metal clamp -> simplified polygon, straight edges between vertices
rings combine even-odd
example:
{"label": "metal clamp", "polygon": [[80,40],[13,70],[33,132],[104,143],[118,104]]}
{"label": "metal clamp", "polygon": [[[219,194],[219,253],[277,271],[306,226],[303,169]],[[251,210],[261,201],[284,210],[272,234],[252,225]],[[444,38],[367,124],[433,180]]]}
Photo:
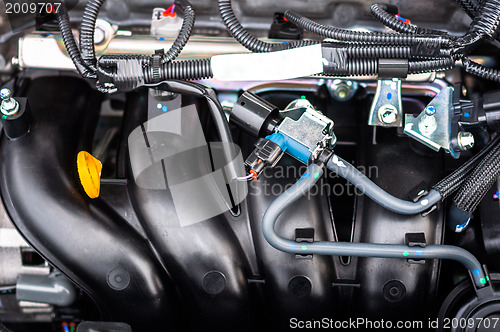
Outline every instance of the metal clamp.
{"label": "metal clamp", "polygon": [[403,123],[402,119],[403,117],[401,94],[401,80],[397,78],[385,80],[378,80],[376,92],[371,106],[368,124],[371,126],[394,127],[402,127]]}
{"label": "metal clamp", "polygon": [[332,139],[333,137],[329,135],[326,135],[323,139],[322,141],[318,142],[315,149],[313,150],[311,155],[313,160],[317,160],[324,151],[330,148]]}

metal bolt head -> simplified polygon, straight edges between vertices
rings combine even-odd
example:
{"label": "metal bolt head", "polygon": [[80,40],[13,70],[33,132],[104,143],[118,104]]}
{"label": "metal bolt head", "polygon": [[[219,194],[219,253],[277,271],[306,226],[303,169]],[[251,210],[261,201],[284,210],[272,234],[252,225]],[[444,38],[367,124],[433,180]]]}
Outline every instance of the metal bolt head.
{"label": "metal bolt head", "polygon": [[351,81],[347,80],[336,79],[331,81],[327,84],[329,92],[333,98],[339,101],[346,101],[352,98],[356,92],[358,86],[356,82]]}
{"label": "metal bolt head", "polygon": [[10,89],[6,88],[4,88],[0,90],[0,98],[4,100],[10,99],[12,94]]}
{"label": "metal bolt head", "polygon": [[433,116],[436,112],[436,110],[434,106],[427,106],[425,109],[425,114],[429,116]]}
{"label": "metal bolt head", "polygon": [[346,98],[348,91],[347,92],[347,88],[344,87],[340,87],[335,91],[337,95],[340,99],[345,99],[345,96]]}
{"label": "metal bolt head", "polygon": [[461,131],[463,132],[459,132],[457,139],[460,149],[464,151],[469,149],[473,147],[475,142],[475,140],[473,134],[469,132]]}
{"label": "metal bolt head", "polygon": [[97,26],[94,32],[94,43],[97,45],[99,45],[105,42],[106,40],[106,32],[101,28]]}
{"label": "metal bolt head", "polygon": [[398,115],[398,111],[395,106],[388,104],[386,104],[379,108],[378,113],[379,118],[382,123],[387,124],[391,124],[395,122],[396,122]]}
{"label": "metal bolt head", "polygon": [[11,116],[17,113],[19,109],[19,103],[13,98],[12,97],[12,93],[9,89],[5,88],[4,88],[0,90],[0,97],[2,100],[0,107],[0,110],[2,114],[7,116]]}

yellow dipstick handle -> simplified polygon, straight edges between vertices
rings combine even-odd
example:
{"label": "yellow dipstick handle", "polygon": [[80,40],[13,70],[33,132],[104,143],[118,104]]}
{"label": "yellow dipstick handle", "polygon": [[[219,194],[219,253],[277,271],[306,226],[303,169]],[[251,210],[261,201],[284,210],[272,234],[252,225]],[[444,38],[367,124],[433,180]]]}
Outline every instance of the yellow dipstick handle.
{"label": "yellow dipstick handle", "polygon": [[77,167],[80,180],[85,192],[89,197],[93,199],[98,197],[100,192],[100,180],[102,165],[100,161],[94,157],[89,153],[85,151],[80,151],[77,156]]}

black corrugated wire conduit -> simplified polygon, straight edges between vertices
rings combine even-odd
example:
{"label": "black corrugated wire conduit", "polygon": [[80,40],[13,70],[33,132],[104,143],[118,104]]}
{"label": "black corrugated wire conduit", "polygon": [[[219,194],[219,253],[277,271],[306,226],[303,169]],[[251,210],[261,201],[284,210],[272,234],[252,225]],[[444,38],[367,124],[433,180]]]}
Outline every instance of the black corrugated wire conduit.
{"label": "black corrugated wire conduit", "polygon": [[248,32],[241,24],[234,13],[231,3],[231,0],[218,0],[219,11],[222,19],[229,33],[242,45],[249,50],[257,53],[277,51],[316,44],[321,41],[307,40],[294,41],[283,43],[271,43],[260,40]]}

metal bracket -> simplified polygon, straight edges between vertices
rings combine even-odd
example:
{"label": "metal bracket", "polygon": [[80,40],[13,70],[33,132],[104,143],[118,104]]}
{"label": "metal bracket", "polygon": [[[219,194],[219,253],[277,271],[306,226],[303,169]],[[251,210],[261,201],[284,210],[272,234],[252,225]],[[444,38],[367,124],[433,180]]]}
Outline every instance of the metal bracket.
{"label": "metal bracket", "polygon": [[458,129],[458,124],[456,127],[452,125],[452,121],[455,117],[452,105],[454,88],[450,87],[445,87],[427,106],[416,118],[410,114],[405,115],[405,122],[404,133],[413,138],[437,152],[442,148],[454,158],[460,157],[460,149],[457,149],[452,142],[452,137],[457,137]]}
{"label": "metal bracket", "polygon": [[394,127],[402,127],[403,123],[403,116],[401,96],[401,80],[397,78],[385,80],[378,80],[376,92],[371,106],[368,124],[371,126]]}

